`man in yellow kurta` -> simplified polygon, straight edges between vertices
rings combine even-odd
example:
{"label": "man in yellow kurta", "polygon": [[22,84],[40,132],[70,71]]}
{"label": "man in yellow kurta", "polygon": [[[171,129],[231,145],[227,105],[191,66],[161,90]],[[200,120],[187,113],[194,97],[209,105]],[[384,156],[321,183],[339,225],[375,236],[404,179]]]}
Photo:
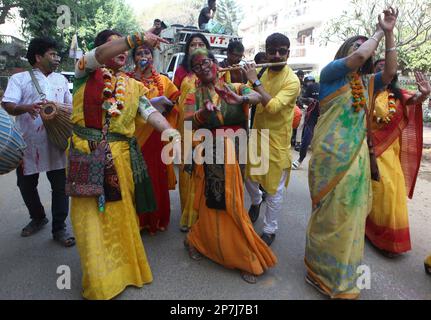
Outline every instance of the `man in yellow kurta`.
{"label": "man in yellow kurta", "polygon": [[[250,158],[248,162],[246,186],[251,198],[252,204],[249,211],[250,218],[254,222],[258,219],[260,207],[262,200],[262,192],[259,185],[264,189],[267,194],[265,199],[267,206],[264,223],[262,238],[269,246],[273,242],[278,226],[278,216],[282,210],[282,197],[289,180],[291,164],[290,143],[295,102],[300,92],[300,81],[289,66],[272,67],[265,71],[259,81],[255,68],[248,65],[244,67],[248,80],[252,83],[254,90],[262,95],[262,103],[257,106],[254,122],[253,129],[257,131],[257,139],[253,139],[253,134],[249,142],[250,155],[257,155],[260,160],[257,165]],[[266,39],[266,54],[270,63],[285,62],[289,56],[290,41],[287,37],[279,33],[275,33]],[[268,141],[269,147],[265,149],[265,140]],[[269,163],[266,170],[264,163]]]}

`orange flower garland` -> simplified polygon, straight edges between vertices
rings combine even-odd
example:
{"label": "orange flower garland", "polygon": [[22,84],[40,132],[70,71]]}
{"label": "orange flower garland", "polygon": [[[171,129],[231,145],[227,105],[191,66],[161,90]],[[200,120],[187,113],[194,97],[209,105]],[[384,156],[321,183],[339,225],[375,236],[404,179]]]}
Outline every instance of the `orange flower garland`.
{"label": "orange flower garland", "polygon": [[[106,68],[102,68],[104,83],[103,96],[105,100],[103,105],[103,109],[107,111],[113,117],[121,115],[121,111],[124,107],[125,99],[126,81],[125,77],[121,75],[120,72],[118,76],[114,76],[114,72],[111,70]],[[116,81],[114,86],[114,80]]]}
{"label": "orange flower garland", "polygon": [[158,90],[159,94],[159,96],[163,96],[164,94],[164,89],[160,74],[158,74],[156,70],[153,67],[152,70],[152,75],[151,77],[147,79],[142,77],[142,82],[148,89],[152,81],[153,82],[154,82]]}
{"label": "orange flower garland", "polygon": [[387,116],[383,118],[379,117],[376,118],[377,123],[382,123],[382,122],[387,124],[390,123],[392,118],[397,111],[396,106],[396,99],[394,94],[390,92],[388,96],[388,112],[389,112]]}
{"label": "orange flower garland", "polygon": [[358,73],[354,73],[350,82],[352,95],[352,106],[355,112],[359,112],[361,109],[365,109],[367,103],[364,94],[364,88],[359,74]]}

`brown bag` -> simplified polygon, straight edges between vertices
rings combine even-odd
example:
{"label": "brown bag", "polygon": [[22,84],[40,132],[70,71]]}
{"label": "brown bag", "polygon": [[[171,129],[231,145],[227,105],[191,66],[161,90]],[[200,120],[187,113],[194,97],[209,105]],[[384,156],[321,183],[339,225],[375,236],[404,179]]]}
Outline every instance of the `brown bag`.
{"label": "brown bag", "polygon": [[98,197],[104,195],[104,183],[106,159],[107,141],[107,134],[110,123],[110,117],[107,115],[102,132],[102,139],[94,151],[90,152],[89,154],[82,152],[74,148],[73,137],[71,139],[71,143],[69,152],[66,182],[66,195],[74,197]]}
{"label": "brown bag", "polygon": [[379,182],[380,180],[380,175],[379,171],[372,138],[371,125],[374,112],[375,100],[374,93],[374,89],[375,77],[373,74],[369,82],[368,92],[369,108],[366,108],[367,132],[367,142],[369,150],[371,175],[372,180]]}

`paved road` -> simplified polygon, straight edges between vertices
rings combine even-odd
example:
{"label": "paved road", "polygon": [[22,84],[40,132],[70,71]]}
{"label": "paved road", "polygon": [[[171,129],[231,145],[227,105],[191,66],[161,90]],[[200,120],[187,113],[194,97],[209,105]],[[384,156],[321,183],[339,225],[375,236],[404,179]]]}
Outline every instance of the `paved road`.
{"label": "paved road", "polygon": [[[182,245],[184,235],[178,230],[179,218],[179,200],[177,192],[172,192],[172,220],[170,230],[153,238],[144,233],[143,240],[153,273],[154,281],[142,289],[129,288],[117,299],[242,299],[246,300],[263,299],[285,300],[290,299],[322,299],[321,295],[305,283],[303,260],[306,227],[310,213],[310,204],[307,181],[307,171],[304,167],[302,170],[293,172],[288,190],[284,198],[284,213],[280,220],[281,228],[272,247],[279,260],[278,265],[261,277],[256,285],[246,284],[240,277],[237,271],[228,270],[208,260],[196,262],[189,259]],[[49,226],[31,238],[20,238],[20,230],[28,222],[27,212],[16,186],[15,173],[0,176],[0,299],[81,299],[81,274],[79,257],[76,248],[64,249],[51,240]],[[370,267],[372,272],[371,289],[362,291],[362,299],[431,299],[431,277],[425,275],[423,265],[424,257],[431,252],[431,186],[431,164],[423,166],[414,201],[409,202],[411,229],[413,249],[409,254],[394,260],[387,259],[378,254],[371,246],[366,246],[364,263]],[[57,268],[61,265],[68,265],[72,270],[71,290],[57,290]],[[40,181],[41,197],[45,206],[49,211],[49,183],[43,174]],[[262,227],[262,218],[255,225],[259,233]]]}

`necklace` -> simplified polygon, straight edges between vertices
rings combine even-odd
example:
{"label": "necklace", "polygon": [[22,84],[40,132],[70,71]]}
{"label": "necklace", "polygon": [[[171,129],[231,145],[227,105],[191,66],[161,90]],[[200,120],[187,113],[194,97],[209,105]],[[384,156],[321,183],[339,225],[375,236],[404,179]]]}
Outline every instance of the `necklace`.
{"label": "necklace", "polygon": [[125,97],[125,92],[126,80],[123,74],[120,72],[116,74],[113,70],[106,68],[102,68],[103,77],[104,81],[103,98],[104,98],[103,109],[107,111],[111,116],[115,117],[121,115],[121,110],[124,109]]}
{"label": "necklace", "polygon": [[151,74],[150,78],[146,78],[142,77],[141,81],[142,81],[145,86],[145,87],[149,88],[150,84],[154,82],[158,90],[159,96],[163,96],[164,94],[164,89],[161,77],[161,75],[157,73],[155,69],[153,67],[151,71],[152,75]]}
{"label": "necklace", "polygon": [[391,92],[389,92],[388,97],[388,115],[384,117],[376,117],[376,122],[379,123],[383,123],[387,124],[391,122],[392,118],[396,112],[397,111],[396,106],[396,100],[395,95]]}

